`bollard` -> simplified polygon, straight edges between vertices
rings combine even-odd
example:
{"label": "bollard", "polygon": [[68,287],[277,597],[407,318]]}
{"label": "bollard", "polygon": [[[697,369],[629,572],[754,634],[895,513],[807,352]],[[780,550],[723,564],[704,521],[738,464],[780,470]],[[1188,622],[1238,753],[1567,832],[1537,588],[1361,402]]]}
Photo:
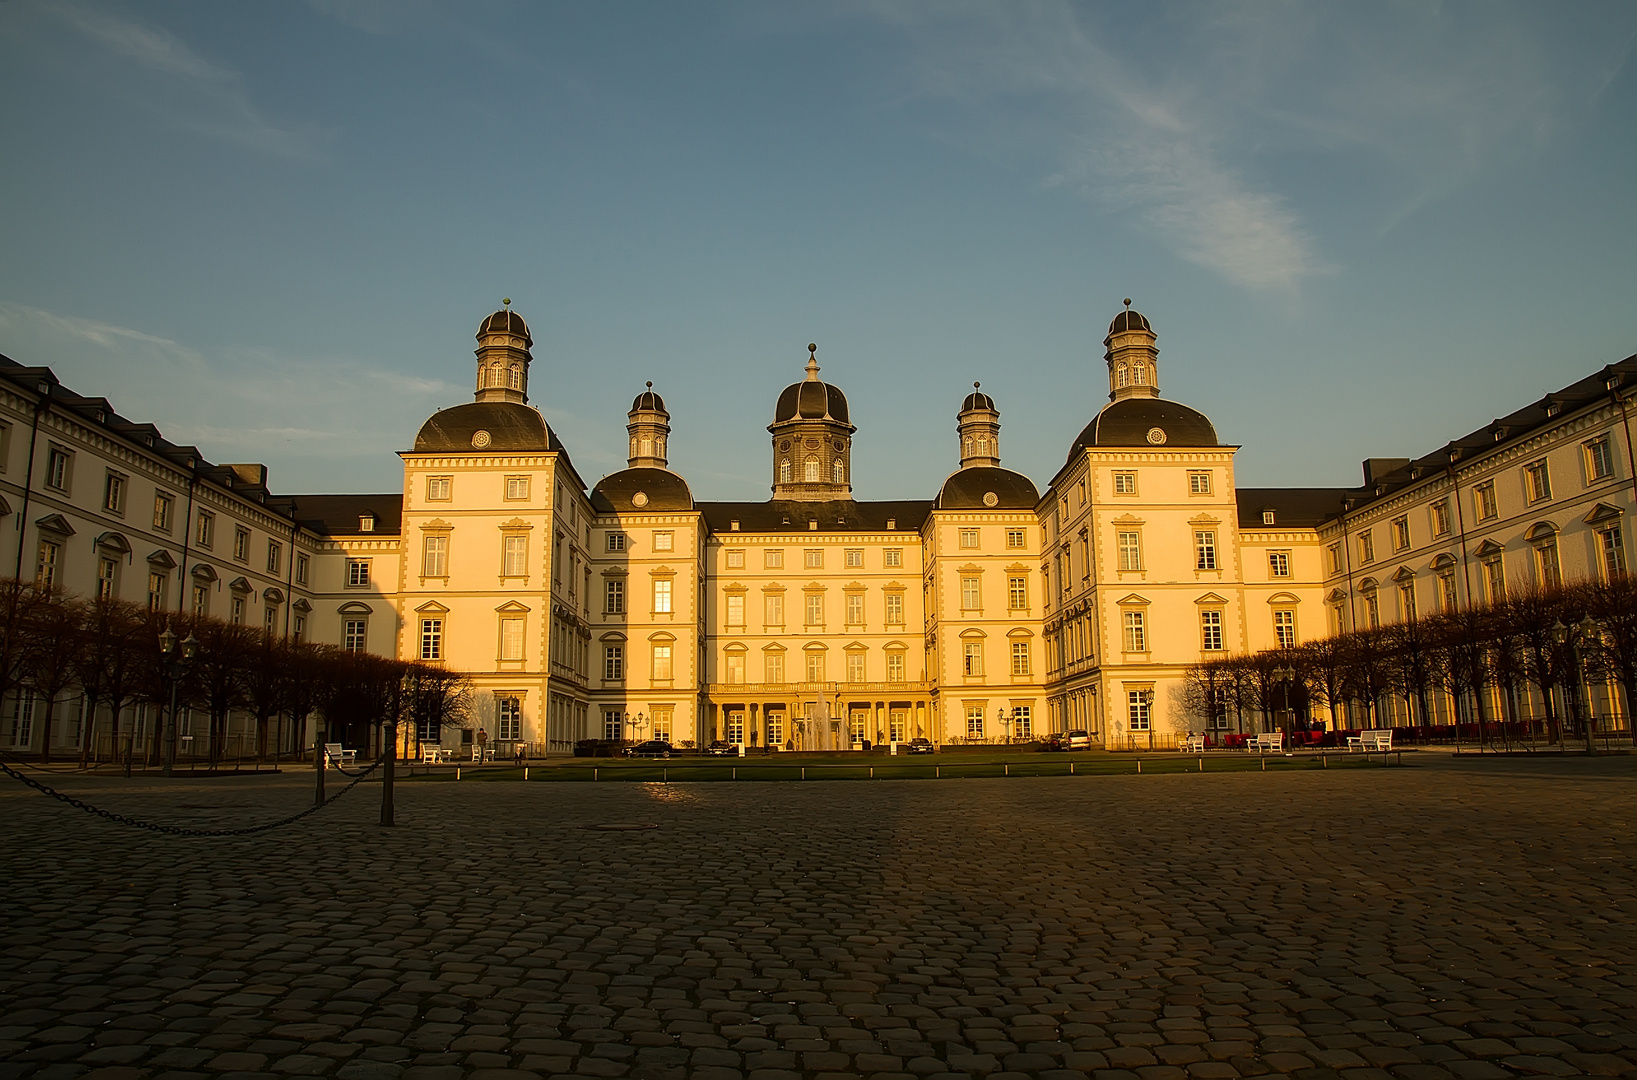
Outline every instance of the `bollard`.
{"label": "bollard", "polygon": [[1198,758],[1198,771],[1203,773],[1203,757]]}
{"label": "bollard", "polygon": [[941,765],[935,765],[935,779],[941,779]]}
{"label": "bollard", "polygon": [[735,766],[731,770],[730,780],[736,781],[737,777],[737,770]]}
{"label": "bollard", "polygon": [[1321,754],[1320,757],[1321,764],[1321,768],[1327,768],[1327,760],[1326,756]]}
{"label": "bollard", "polygon": [[1073,761],[1071,761],[1071,775],[1075,775],[1076,763]]}
{"label": "bollard", "polygon": [[599,777],[599,768],[594,766],[593,771],[593,778],[594,782],[598,781]]}
{"label": "bollard", "polygon": [[873,766],[871,766],[868,771],[868,778],[873,780]]}
{"label": "bollard", "polygon": [[1264,756],[1260,758],[1261,764],[1261,771],[1266,771],[1266,757]]}
{"label": "bollard", "polygon": [[1009,763],[1003,763],[1003,776],[1009,776]]}
{"label": "bollard", "polygon": [[455,780],[460,780],[461,776],[461,771],[460,766],[457,765],[455,772]]}
{"label": "bollard", "polygon": [[529,767],[524,765],[523,776],[524,781],[527,781],[529,778]]}
{"label": "bollard", "polygon": [[800,772],[800,779],[805,781],[805,766],[802,766]]}
{"label": "bollard", "polygon": [[1137,758],[1137,773],[1141,775],[1142,769],[1142,760]]}
{"label": "bollard", "polygon": [[315,773],[315,791],[314,806],[321,806],[325,801],[325,765],[324,754],[321,746],[316,741],[313,749],[314,753]]}

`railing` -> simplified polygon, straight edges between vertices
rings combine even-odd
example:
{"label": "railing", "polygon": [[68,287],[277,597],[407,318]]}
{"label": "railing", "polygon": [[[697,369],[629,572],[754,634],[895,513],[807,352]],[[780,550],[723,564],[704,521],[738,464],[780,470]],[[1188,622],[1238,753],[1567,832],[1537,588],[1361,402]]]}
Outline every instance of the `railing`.
{"label": "railing", "polygon": [[751,696],[803,696],[865,694],[896,695],[900,697],[907,695],[930,694],[932,686],[930,682],[865,682],[855,683],[828,681],[824,682],[756,683],[707,683],[707,692],[714,697]]}

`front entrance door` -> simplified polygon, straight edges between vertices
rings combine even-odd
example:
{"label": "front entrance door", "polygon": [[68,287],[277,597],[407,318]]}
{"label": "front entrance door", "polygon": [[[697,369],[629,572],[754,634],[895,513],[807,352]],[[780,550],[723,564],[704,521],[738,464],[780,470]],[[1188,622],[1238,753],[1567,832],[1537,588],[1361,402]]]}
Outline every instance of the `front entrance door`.
{"label": "front entrance door", "polygon": [[725,738],[727,742],[737,745],[742,745],[745,741],[745,712],[741,710],[731,710],[726,713],[726,731]]}

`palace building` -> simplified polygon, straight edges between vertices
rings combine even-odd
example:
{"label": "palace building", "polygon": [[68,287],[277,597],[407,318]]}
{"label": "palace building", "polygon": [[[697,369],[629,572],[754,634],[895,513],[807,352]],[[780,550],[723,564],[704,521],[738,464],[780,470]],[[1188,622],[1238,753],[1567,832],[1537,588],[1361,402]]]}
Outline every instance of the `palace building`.
{"label": "palace building", "polygon": [[[801,377],[776,396],[768,429],[768,500],[703,502],[669,465],[670,413],[649,383],[627,413],[628,467],[589,484],[528,396],[534,344],[527,322],[508,306],[484,319],[477,334],[474,401],[432,415],[404,451],[402,492],[360,495],[274,495],[262,465],[222,465],[61,385],[49,369],[0,364],[0,560],[15,577],[263,626],[280,634],[449,667],[468,674],[491,746],[555,755],[590,737],[834,750],[925,737],[939,744],[1030,739],[1048,731],[1084,730],[1108,748],[1163,746],[1209,722],[1184,707],[1185,670],[1201,660],[1301,643],[1339,631],[1487,600],[1512,581],[1543,582],[1624,571],[1637,472],[1627,414],[1637,383],[1637,357],[1627,358],[1419,459],[1370,459],[1361,486],[1291,489],[1240,488],[1234,453],[1201,411],[1163,397],[1156,331],[1127,301],[1104,337],[1108,403],[1093,411],[1044,489],[1001,464],[1001,405],[979,386],[949,390],[956,431],[950,476],[931,497],[881,502],[853,498],[853,433],[845,392],[823,379],[814,344]],[[36,731],[28,692],[1,706],[0,746],[75,746],[84,710],[58,708],[58,731]]]}

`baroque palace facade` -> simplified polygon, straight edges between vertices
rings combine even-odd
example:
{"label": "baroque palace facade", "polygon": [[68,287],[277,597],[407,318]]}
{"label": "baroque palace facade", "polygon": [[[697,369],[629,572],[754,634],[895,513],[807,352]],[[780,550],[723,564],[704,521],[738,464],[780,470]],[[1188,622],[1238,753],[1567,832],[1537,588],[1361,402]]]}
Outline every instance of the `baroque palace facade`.
{"label": "baroque palace facade", "polygon": [[[1627,358],[1419,459],[1369,459],[1361,487],[1248,490],[1235,482],[1234,453],[1201,412],[1161,397],[1156,333],[1127,302],[1104,338],[1108,394],[1044,489],[1000,464],[1000,409],[976,385],[956,411],[958,466],[932,499],[869,503],[852,498],[852,426],[844,392],[821,379],[813,345],[803,377],[778,395],[769,431],[770,500],[703,503],[668,465],[669,413],[649,384],[628,413],[629,467],[588,486],[528,395],[533,339],[522,317],[503,308],[479,327],[474,401],[432,415],[405,452],[402,492],[376,495],[274,495],[263,465],[219,465],[59,383],[51,371],[0,358],[0,556],[15,577],[263,626],[276,633],[451,667],[472,677],[478,723],[502,752],[565,753],[581,738],[649,738],[781,748],[838,748],[927,737],[938,743],[987,742],[1082,728],[1109,748],[1162,745],[1206,722],[1183,707],[1188,665],[1490,599],[1511,582],[1543,582],[1624,571],[1637,473],[1627,413],[1637,388],[1637,357]],[[37,731],[31,695],[6,702],[0,746],[76,746],[83,709],[59,708],[57,731]]]}

